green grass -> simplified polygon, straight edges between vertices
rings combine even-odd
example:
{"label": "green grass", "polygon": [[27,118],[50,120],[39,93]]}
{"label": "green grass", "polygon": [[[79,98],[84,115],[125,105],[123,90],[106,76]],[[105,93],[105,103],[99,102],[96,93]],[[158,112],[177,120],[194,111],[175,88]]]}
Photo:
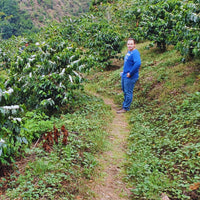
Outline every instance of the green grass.
{"label": "green grass", "polygon": [[[199,60],[195,60],[184,63],[181,62],[181,56],[170,46],[167,52],[161,53],[155,48],[146,51],[145,46],[149,45],[147,42],[136,45],[141,54],[142,64],[140,71],[140,78],[136,85],[134,92],[134,99],[128,117],[131,129],[128,141],[127,158],[127,162],[125,166],[126,178],[132,188],[133,195],[132,199],[147,199],[160,200],[161,193],[165,193],[172,200],[200,199],[200,188],[191,189],[192,184],[200,182],[200,178],[199,174],[200,168],[200,139],[199,130],[200,126],[199,121],[200,117],[199,68]],[[54,123],[58,129],[64,124],[69,133],[68,146],[63,146],[60,141],[58,145],[54,145],[51,153],[44,152],[42,148],[42,144],[26,152],[26,159],[30,161],[20,169],[15,169],[21,173],[13,173],[8,181],[2,180],[7,185],[8,189],[3,197],[11,199],[19,198],[30,199],[74,199],[78,196],[82,196],[86,199],[91,199],[92,193],[85,183],[94,175],[95,168],[98,164],[95,155],[101,152],[106,148],[107,142],[107,135],[106,128],[112,117],[109,106],[104,105],[103,100],[81,93],[76,98],[76,107],[73,107],[73,113],[64,113],[58,118],[48,118],[38,113],[27,113],[24,119],[26,128],[29,129],[29,134],[39,135],[43,132],[53,128]],[[87,77],[87,84],[84,85],[86,90],[113,98],[116,104],[121,105],[123,99],[123,95],[121,90],[120,71],[122,71],[121,60],[118,69],[110,71],[96,72]]]}
{"label": "green grass", "polygon": [[[129,145],[127,153],[128,157],[128,161],[126,165],[127,180],[132,187],[133,199],[149,199],[160,200],[163,192],[172,200],[200,199],[200,187],[192,190],[191,187],[194,183],[200,182],[200,178],[199,174],[200,168],[200,155],[199,151],[200,145],[200,123],[199,125],[200,113],[199,72],[200,61],[198,59],[184,63],[181,62],[182,56],[174,50],[172,46],[168,47],[168,51],[161,53],[155,48],[146,51],[145,47],[150,43],[146,42],[137,45],[141,55],[142,63],[140,70],[140,78],[136,85],[134,92],[134,97],[131,109],[128,115],[131,128],[130,135],[128,141]],[[123,69],[119,69],[96,74],[94,79],[90,78],[91,86],[95,91],[107,96],[114,98],[115,102],[120,106],[123,100],[123,95],[121,91],[119,72]]]}
{"label": "green grass", "polygon": [[[145,197],[148,199],[158,199],[162,192],[166,192],[171,199],[192,199],[191,197],[193,192],[189,190],[190,185],[199,181],[200,177],[198,172],[200,169],[200,164],[199,149],[200,145],[199,134],[199,123],[200,111],[199,113],[200,92],[187,97],[180,106],[177,102],[172,100],[167,102],[161,107],[156,107],[148,106],[141,108],[137,108],[130,116],[130,121],[132,128],[129,140],[129,162],[127,168],[127,176],[136,188],[132,190],[138,199]],[[195,195],[199,197],[200,191],[195,191]]]}
{"label": "green grass", "polygon": [[[94,170],[98,163],[95,157],[96,154],[102,152],[107,146],[107,135],[106,128],[112,117],[111,111],[110,107],[105,105],[101,99],[81,93],[81,100],[79,106],[77,105],[76,111],[71,114],[64,114],[58,118],[47,119],[42,122],[42,116],[37,113],[38,117],[33,117],[30,112],[24,120],[26,121],[26,128],[29,128],[29,134],[37,134],[34,132],[44,130],[48,131],[53,129],[53,123],[59,130],[63,124],[69,132],[68,143],[66,146],[62,145],[61,138],[58,145],[54,144],[50,153],[44,151],[42,147],[42,140],[38,146],[30,149],[28,148],[25,154],[25,163],[27,159],[27,164],[16,166],[15,172],[12,174],[7,182],[7,189],[5,195],[2,195],[1,199],[7,198],[12,199],[20,198],[21,199],[74,199],[78,196],[84,196],[84,199],[90,199],[90,190],[85,183],[93,177]],[[38,128],[38,119],[40,122],[40,130]],[[30,117],[31,119],[32,126],[30,126]],[[47,123],[50,126],[47,128]]]}

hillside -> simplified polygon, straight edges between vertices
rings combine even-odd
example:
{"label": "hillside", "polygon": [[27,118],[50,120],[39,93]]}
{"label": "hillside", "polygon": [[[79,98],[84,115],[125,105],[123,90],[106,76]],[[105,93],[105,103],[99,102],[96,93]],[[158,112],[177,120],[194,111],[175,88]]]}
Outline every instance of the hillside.
{"label": "hillside", "polygon": [[39,0],[17,0],[19,4],[20,8],[20,10],[24,10],[28,12],[33,22],[36,27],[40,27],[44,25],[46,22],[50,22],[55,20],[59,22],[61,22],[63,17],[72,15],[74,16],[78,16],[79,14],[87,12],[89,9],[90,0]]}
{"label": "hillside", "polygon": [[[112,194],[124,199],[122,195],[129,199],[176,200],[195,200],[200,199],[200,102],[200,69],[199,14],[199,1],[163,0],[132,0],[104,1],[92,0],[89,13],[76,17],[67,18],[61,23],[54,22],[45,26],[37,33],[31,33],[27,36],[12,37],[8,40],[2,40],[0,44],[0,192],[2,199],[66,199],[70,200],[81,199],[90,200],[97,196],[99,191],[109,198],[109,188],[112,188]],[[134,89],[134,97],[130,111],[117,115],[117,107],[121,107],[124,96],[121,89],[120,73],[123,65],[123,59],[127,52],[126,41],[130,36],[136,39],[136,47],[140,52],[142,63],[140,70],[140,77]],[[3,23],[9,21],[13,23],[11,13],[2,14]],[[124,180],[127,184],[128,190],[124,189]],[[99,175],[100,183],[95,179]],[[7,10],[9,3],[3,9]],[[115,197],[110,199],[121,199]]]}
{"label": "hillside", "polygon": [[8,39],[13,35],[15,36],[30,35],[31,33],[38,32],[40,27],[45,25],[54,21],[61,22],[63,17],[70,16],[77,16],[88,11],[90,2],[89,0],[74,1],[60,0],[44,0],[46,1],[38,0],[0,0],[0,27],[1,31],[0,35],[0,39]]}
{"label": "hillside", "polygon": [[[199,148],[200,144],[200,120],[200,103],[199,72],[200,63],[198,59],[185,63],[180,62],[181,55],[170,47],[166,52],[161,53],[155,48],[148,50],[144,48],[150,42],[138,43],[136,48],[140,51],[142,62],[139,81],[136,83],[131,110],[125,114],[129,122],[129,126],[130,130],[128,139],[127,162],[124,166],[126,170],[126,178],[131,187],[132,195],[130,199],[135,200],[147,199],[162,200],[166,199],[175,200],[195,200],[200,199],[200,184],[199,180],[200,160]],[[102,72],[96,73],[88,77],[88,81],[87,90],[95,92],[99,95],[114,99],[115,103],[120,107],[123,101],[123,93],[121,89],[120,73],[122,70],[123,63],[118,62],[118,68]],[[124,48],[124,55],[126,52],[126,48]]]}

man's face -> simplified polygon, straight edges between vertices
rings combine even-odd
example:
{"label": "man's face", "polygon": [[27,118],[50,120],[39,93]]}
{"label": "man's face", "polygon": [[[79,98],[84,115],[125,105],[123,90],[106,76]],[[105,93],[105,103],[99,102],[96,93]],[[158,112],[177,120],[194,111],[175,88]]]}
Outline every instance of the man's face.
{"label": "man's face", "polygon": [[127,45],[129,51],[130,51],[134,50],[135,46],[135,44],[133,40],[128,40]]}

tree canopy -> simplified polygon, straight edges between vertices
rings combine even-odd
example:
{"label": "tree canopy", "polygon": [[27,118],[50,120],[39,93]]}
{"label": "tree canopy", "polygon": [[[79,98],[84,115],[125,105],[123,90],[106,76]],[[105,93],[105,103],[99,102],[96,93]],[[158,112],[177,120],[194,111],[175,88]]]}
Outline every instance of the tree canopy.
{"label": "tree canopy", "polygon": [[26,12],[19,9],[18,3],[14,0],[1,0],[0,3],[0,30],[1,38],[3,39],[7,39],[11,37],[13,35],[17,36],[27,33],[35,31],[37,29],[35,29],[32,21]]}

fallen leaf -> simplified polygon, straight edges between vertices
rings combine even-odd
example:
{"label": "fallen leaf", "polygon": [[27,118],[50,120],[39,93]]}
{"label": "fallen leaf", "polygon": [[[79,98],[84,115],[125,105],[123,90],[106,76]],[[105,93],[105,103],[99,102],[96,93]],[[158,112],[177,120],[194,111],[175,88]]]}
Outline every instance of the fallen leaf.
{"label": "fallen leaf", "polygon": [[67,145],[68,131],[66,130],[64,124],[61,128],[61,132],[63,133],[63,138],[62,143],[65,145]]}
{"label": "fallen leaf", "polygon": [[199,188],[200,186],[200,182],[196,182],[198,183],[193,183],[192,186],[191,184],[189,188],[192,190],[195,190]]}

